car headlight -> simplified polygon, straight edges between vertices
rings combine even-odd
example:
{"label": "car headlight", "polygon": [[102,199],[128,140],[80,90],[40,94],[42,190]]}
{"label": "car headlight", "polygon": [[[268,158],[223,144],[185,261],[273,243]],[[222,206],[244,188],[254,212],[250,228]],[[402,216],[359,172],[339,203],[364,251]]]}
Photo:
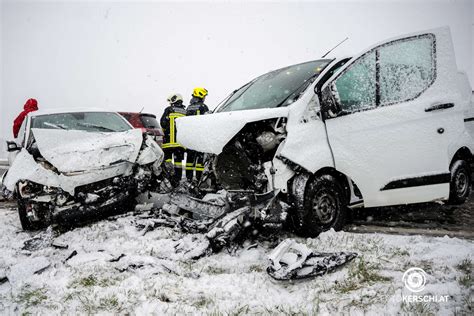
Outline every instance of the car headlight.
{"label": "car headlight", "polygon": [[27,198],[30,197],[35,194],[39,193],[43,190],[43,186],[40,185],[36,183],[29,181],[20,181],[18,184],[18,191],[19,195],[23,198]]}

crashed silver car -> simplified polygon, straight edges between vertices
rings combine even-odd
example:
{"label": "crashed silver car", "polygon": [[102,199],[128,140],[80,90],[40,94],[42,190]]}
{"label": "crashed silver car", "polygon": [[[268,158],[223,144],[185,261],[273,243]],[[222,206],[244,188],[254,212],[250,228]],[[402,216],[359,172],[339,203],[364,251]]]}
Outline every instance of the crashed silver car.
{"label": "crashed silver car", "polygon": [[43,227],[52,223],[57,219],[71,219],[82,215],[89,216],[94,214],[99,215],[104,212],[118,207],[123,208],[132,204],[137,194],[146,190],[154,184],[161,172],[160,166],[163,159],[163,152],[151,136],[145,134],[139,129],[134,129],[119,113],[97,110],[68,110],[64,111],[40,111],[29,113],[22,125],[18,138],[8,143],[10,169],[2,178],[2,191],[4,195],[15,197],[18,203],[19,216],[23,229],[29,230]]}

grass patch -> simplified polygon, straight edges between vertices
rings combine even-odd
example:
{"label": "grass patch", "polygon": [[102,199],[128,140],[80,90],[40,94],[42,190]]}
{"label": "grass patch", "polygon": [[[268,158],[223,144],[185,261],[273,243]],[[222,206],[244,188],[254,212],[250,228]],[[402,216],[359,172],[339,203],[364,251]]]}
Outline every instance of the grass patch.
{"label": "grass patch", "polygon": [[463,275],[457,279],[459,284],[467,288],[469,288],[474,285],[473,278],[472,268],[473,268],[471,259],[467,258],[466,258],[457,265],[456,268],[463,273]]}
{"label": "grass patch", "polygon": [[409,256],[410,254],[406,248],[396,247],[394,247],[390,249],[391,254],[390,258],[405,256]]}
{"label": "grass patch", "polygon": [[94,295],[89,295],[79,292],[75,292],[77,293],[70,294],[66,297],[65,301],[72,299],[76,299],[80,302],[81,308],[86,314],[95,314],[100,311],[115,312],[121,312],[122,310],[117,296],[113,294],[108,296],[102,297],[97,300]]}
{"label": "grass patch", "polygon": [[33,289],[28,285],[22,289],[16,298],[16,302],[19,303],[25,304],[26,307],[36,306],[48,299],[47,295],[47,290],[44,288]]}
{"label": "grass patch", "polygon": [[210,306],[210,305],[214,305],[214,301],[212,298],[204,296],[199,296],[191,305],[199,309]]}
{"label": "grass patch", "polygon": [[463,286],[467,288],[470,288],[474,283],[471,275],[465,275],[459,278],[458,279],[458,283]]}
{"label": "grass patch", "polygon": [[116,280],[108,278],[103,278],[99,279],[93,275],[89,275],[89,276],[82,278],[76,279],[68,286],[74,288],[82,287],[87,288],[96,286],[103,287],[108,287],[115,284]]}
{"label": "grass patch", "polygon": [[407,315],[435,315],[435,309],[430,303],[426,302],[402,302],[401,304],[401,308],[402,314]]}
{"label": "grass patch", "polygon": [[261,266],[256,264],[252,264],[249,268],[249,272],[257,272],[259,273],[264,271],[264,268]]}
{"label": "grass patch", "polygon": [[457,265],[456,268],[462,272],[463,272],[466,274],[471,274],[472,272],[472,268],[473,268],[471,259],[467,258],[466,258]]}
{"label": "grass patch", "polygon": [[363,257],[357,258],[356,264],[351,266],[349,270],[348,278],[342,282],[336,283],[335,289],[339,292],[344,294],[361,288],[365,286],[381,282],[387,282],[393,279],[379,274],[380,266],[377,264],[371,264],[365,261]]}
{"label": "grass patch", "polygon": [[215,266],[207,266],[203,271],[209,274],[225,274],[230,272],[228,270],[221,267]]}
{"label": "grass patch", "polygon": [[26,303],[27,306],[35,306],[46,300],[48,298],[46,294],[47,293],[46,289],[42,288],[36,289],[31,289],[28,285],[26,288],[22,289],[22,290],[18,296],[17,295],[18,302]]}
{"label": "grass patch", "polygon": [[118,309],[119,303],[118,299],[115,295],[111,295],[100,299],[99,302],[99,308],[102,309],[109,311]]}

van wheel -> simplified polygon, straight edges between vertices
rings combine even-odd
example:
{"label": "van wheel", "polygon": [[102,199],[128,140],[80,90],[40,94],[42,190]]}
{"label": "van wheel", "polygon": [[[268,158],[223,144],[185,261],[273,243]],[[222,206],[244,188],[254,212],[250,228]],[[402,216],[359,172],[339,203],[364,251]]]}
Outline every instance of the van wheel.
{"label": "van wheel", "polygon": [[468,163],[464,160],[457,160],[452,164],[451,168],[450,193],[448,203],[451,204],[461,204],[465,202],[470,195],[471,183],[471,171]]}
{"label": "van wheel", "polygon": [[330,229],[341,230],[345,223],[347,215],[347,204],[343,188],[337,180],[332,175],[323,175],[309,181],[306,187],[304,201],[304,208],[300,222],[300,232],[304,235],[310,237],[316,237],[322,232]]}

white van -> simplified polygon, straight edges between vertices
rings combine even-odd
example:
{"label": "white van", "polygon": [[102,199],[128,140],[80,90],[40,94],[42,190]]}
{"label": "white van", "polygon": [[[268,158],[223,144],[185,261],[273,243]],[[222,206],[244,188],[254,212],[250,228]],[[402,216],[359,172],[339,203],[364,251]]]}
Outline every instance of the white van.
{"label": "white van", "polygon": [[233,92],[212,114],[181,118],[177,120],[178,140],[185,147],[214,155],[212,169],[223,188],[253,190],[258,193],[277,191],[285,201],[294,206],[294,213],[301,233],[312,236],[330,228],[340,229],[344,224],[348,207],[375,207],[443,200],[462,204],[470,194],[471,166],[474,149],[474,109],[471,100],[471,88],[466,75],[457,69],[449,28],[439,28],[391,39],[378,44],[351,58],[323,59],[286,67],[261,76]]}

